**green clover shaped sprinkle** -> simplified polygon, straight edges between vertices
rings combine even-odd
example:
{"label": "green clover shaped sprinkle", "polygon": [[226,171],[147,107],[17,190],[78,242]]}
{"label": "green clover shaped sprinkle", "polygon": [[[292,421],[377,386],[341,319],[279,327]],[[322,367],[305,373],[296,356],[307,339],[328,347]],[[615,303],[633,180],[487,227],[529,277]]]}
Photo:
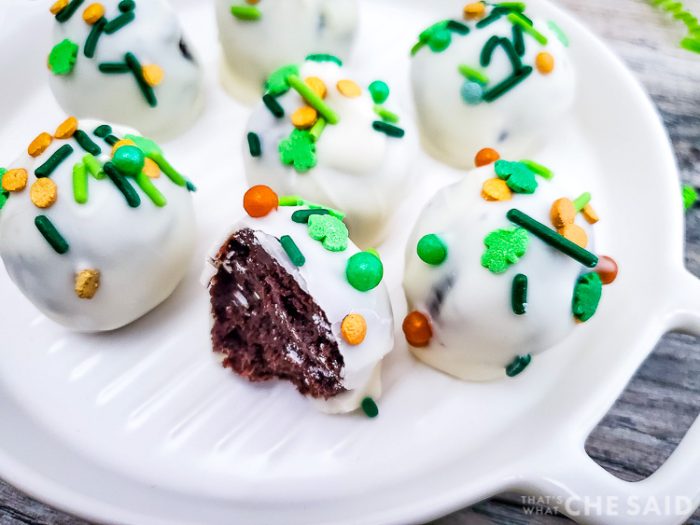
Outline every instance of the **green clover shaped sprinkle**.
{"label": "green clover shaped sprinkle", "polygon": [[380,259],[373,253],[366,251],[357,253],[348,259],[346,270],[346,277],[348,281],[356,290],[364,292],[368,291],[378,286],[383,277],[383,265]]}
{"label": "green clover shaped sprinkle", "polygon": [[698,199],[698,193],[696,189],[689,185],[684,185],[682,189],[682,195],[684,207],[686,211],[690,210],[694,206]]}
{"label": "green clover shaped sprinkle", "polygon": [[288,138],[280,142],[279,147],[281,162],[285,165],[291,165],[299,173],[304,173],[315,167],[317,162],[315,145],[313,139],[308,131],[295,129]]}
{"label": "green clover shaped sprinkle", "polygon": [[490,271],[497,274],[503,273],[512,265],[517,263],[521,257],[525,256],[529,242],[528,232],[524,229],[519,227],[511,229],[501,229],[495,230],[487,235],[484,240],[486,249],[481,259],[481,264]]}
{"label": "green clover shaped sprinkle", "polygon": [[284,94],[290,89],[290,85],[287,79],[288,75],[299,75],[299,68],[295,65],[286,65],[273,72],[268,78],[265,85],[267,92],[274,96],[279,96]]}
{"label": "green clover shaped sprinkle", "polygon": [[511,190],[516,193],[527,194],[531,194],[535,192],[538,186],[535,174],[531,169],[521,162],[511,162],[503,160],[498,160],[495,164],[495,171],[499,178],[504,179]]}
{"label": "green clover shaped sprinkle", "polygon": [[573,316],[581,322],[586,322],[596,313],[602,294],[602,282],[597,272],[589,272],[580,276],[575,286],[574,291],[572,305]]}
{"label": "green clover shaped sprinkle", "polygon": [[73,71],[77,57],[79,47],[77,44],[68,39],[64,39],[63,41],[55,45],[49,54],[48,61],[49,67],[53,74],[58,75],[68,75]]}
{"label": "green clover shaped sprinkle", "polygon": [[308,221],[308,233],[311,238],[320,242],[326,250],[333,252],[338,252],[343,251],[347,248],[349,235],[348,230],[344,223],[339,219],[331,215],[325,215],[318,214],[309,216]]}

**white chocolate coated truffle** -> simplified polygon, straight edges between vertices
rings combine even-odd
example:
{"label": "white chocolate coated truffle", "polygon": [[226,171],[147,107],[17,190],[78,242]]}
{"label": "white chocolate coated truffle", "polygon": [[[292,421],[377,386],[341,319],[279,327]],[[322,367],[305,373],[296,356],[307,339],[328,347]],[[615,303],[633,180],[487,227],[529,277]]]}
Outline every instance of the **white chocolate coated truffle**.
{"label": "white chocolate coated truffle", "polygon": [[[78,46],[72,69],[65,58],[55,61],[50,60],[50,86],[57,100],[66,112],[80,118],[96,118],[133,127],[148,136],[160,140],[172,138],[186,131],[198,117],[203,107],[202,70],[188,45],[175,12],[167,0],[134,0],[132,11],[127,10],[128,4],[114,0],[103,0],[104,15],[98,22],[88,23],[83,15],[96,4],[85,2],[64,22],[60,12],[54,25],[53,44],[59,45],[67,40]],[[123,21],[133,17],[132,21],[114,30]],[[127,60],[127,52],[134,58]],[[95,35],[99,35],[94,46]]]}
{"label": "white chocolate coated truffle", "polygon": [[[74,166],[81,163],[86,153],[73,136],[64,140],[54,139],[45,151],[35,158],[24,153],[3,176],[3,188],[8,185],[14,168],[24,168],[28,176],[27,185],[20,191],[11,192],[0,212],[0,255],[10,277],[29,300],[49,318],[71,329],[88,332],[112,330],[130,323],[161,303],[172,293],[187,271],[195,240],[195,222],[191,195],[187,188],[178,186],[157,170],[158,178],[148,179],[168,203],[160,208],[142,191],[131,176],[128,182],[140,199],[139,207],[130,207],[122,193],[108,176],[98,179],[87,172],[87,196],[84,203],[79,203],[74,192]],[[110,160],[112,147],[92,132],[100,123],[84,119],[78,125],[102,151],[96,158],[100,164]],[[66,243],[68,251],[54,249],[36,225],[38,215],[46,218]],[[74,150],[46,177],[38,179],[34,173],[60,149],[69,146]],[[35,202],[44,204],[35,193],[39,179],[54,188],[56,199],[52,205],[41,209]],[[131,129],[114,127],[112,133],[119,137],[134,133]]]}
{"label": "white chocolate coated truffle", "polygon": [[[534,29],[548,41],[545,46],[528,33],[523,34],[524,52],[521,57],[515,49],[514,24],[504,15],[480,29],[476,20],[451,21],[450,28],[429,28],[414,49],[411,68],[412,85],[422,140],[426,148],[436,159],[459,168],[471,168],[474,153],[484,145],[497,149],[507,158],[530,157],[572,107],[575,93],[575,74],[565,46],[546,20],[534,18]],[[501,41],[488,53],[488,42],[495,38]],[[448,38],[450,43],[443,50],[439,39]],[[484,56],[491,58],[487,66],[482,60]],[[521,79],[509,88],[508,84],[515,79]],[[482,82],[474,79],[474,70]],[[487,7],[486,14],[494,11]],[[513,53],[510,57],[506,47]]]}

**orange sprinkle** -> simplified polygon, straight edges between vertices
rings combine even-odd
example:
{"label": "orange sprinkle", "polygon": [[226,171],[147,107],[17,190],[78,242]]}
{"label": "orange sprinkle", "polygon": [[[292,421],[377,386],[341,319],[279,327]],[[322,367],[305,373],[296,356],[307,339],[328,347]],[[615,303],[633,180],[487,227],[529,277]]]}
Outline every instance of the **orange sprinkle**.
{"label": "orange sprinkle", "polygon": [[362,343],[366,337],[367,325],[365,318],[359,314],[348,314],[343,320],[341,324],[341,335],[346,342],[351,345],[358,345]]}
{"label": "orange sprinkle", "polygon": [[122,139],[118,141],[113,145],[111,153],[113,157],[117,150],[123,146],[129,145],[134,146],[135,146],[135,144],[132,140],[128,139]]}
{"label": "orange sprinkle", "polygon": [[483,2],[477,2],[473,3],[466,4],[463,10],[464,18],[468,20],[475,20],[480,19],[484,16],[486,11],[485,6]]}
{"label": "orange sprinkle", "polygon": [[74,135],[78,128],[78,120],[72,116],[68,118],[58,126],[53,136],[58,139],[68,139]]}
{"label": "orange sprinkle", "polygon": [[45,209],[50,207],[57,201],[57,185],[48,177],[38,179],[31,185],[30,194],[31,201],[39,208]]}
{"label": "orange sprinkle", "polygon": [[315,124],[318,119],[318,114],[317,110],[309,106],[303,106],[294,112],[291,117],[291,120],[294,126],[298,129],[307,129],[311,127]]}
{"label": "orange sprinkle", "polygon": [[105,8],[103,4],[99,3],[91,3],[83,12],[83,20],[90,25],[93,25],[103,17],[105,13]]}
{"label": "orange sprinkle", "polygon": [[488,165],[495,162],[500,159],[500,154],[495,150],[491,148],[483,148],[476,154],[475,159],[475,166],[480,167]]}
{"label": "orange sprinkle", "polygon": [[21,191],[26,187],[28,179],[28,174],[25,169],[19,168],[21,169],[12,169],[7,171],[2,177],[2,189],[9,192],[16,192]]}
{"label": "orange sprinkle", "polygon": [[279,201],[276,193],[269,187],[265,185],[257,185],[250,188],[244,195],[243,204],[245,210],[251,217],[258,218],[264,217],[274,210],[278,208]]}
{"label": "orange sprinkle", "polygon": [[407,341],[411,346],[418,347],[424,347],[428,345],[432,337],[432,330],[430,322],[426,316],[419,312],[415,311],[408,314],[401,325]]}
{"label": "orange sprinkle", "polygon": [[28,152],[30,156],[35,157],[39,156],[51,145],[53,138],[49,133],[43,132],[32,141],[28,148]]}
{"label": "orange sprinkle", "polygon": [[596,224],[600,219],[599,215],[593,207],[589,203],[583,208],[582,213],[584,217],[589,224]]}
{"label": "orange sprinkle", "polygon": [[61,11],[68,5],[69,1],[70,0],[58,0],[50,7],[50,11],[53,15],[57,14]]}
{"label": "orange sprinkle", "polygon": [[360,96],[362,92],[361,88],[352,80],[345,79],[337,82],[336,86],[339,92],[344,96],[348,98],[356,98]]}
{"label": "orange sprinkle", "polygon": [[550,212],[550,218],[553,226],[557,229],[561,229],[566,226],[574,223],[576,216],[575,206],[571,200],[567,198],[560,198],[553,203]]}
{"label": "orange sprinkle", "polygon": [[562,228],[558,230],[559,233],[572,242],[578,245],[583,248],[586,248],[588,244],[588,237],[584,229],[579,226],[575,224],[567,224]]}
{"label": "orange sprinkle", "polygon": [[306,77],[305,82],[312,90],[317,95],[322,99],[325,99],[327,92],[327,88],[324,82],[318,77]]}
{"label": "orange sprinkle", "polygon": [[488,201],[507,201],[512,199],[512,192],[505,180],[498,178],[493,178],[485,181],[483,185],[481,194],[484,199]]}
{"label": "orange sprinkle", "polygon": [[156,162],[146,156],[142,171],[145,175],[152,179],[159,178],[161,174],[160,169]]}
{"label": "orange sprinkle", "polygon": [[164,77],[164,71],[160,66],[153,64],[142,66],[142,71],[144,79],[149,86],[154,87],[160,84]]}
{"label": "orange sprinkle", "polygon": [[555,63],[554,58],[550,53],[546,52],[540,52],[536,57],[535,64],[538,70],[541,74],[546,75],[550,73],[554,70]]}
{"label": "orange sprinkle", "polygon": [[616,279],[619,271],[616,261],[610,257],[602,255],[599,259],[598,265],[593,269],[600,277],[603,284],[606,285],[613,283]]}
{"label": "orange sprinkle", "polygon": [[85,269],[76,274],[75,281],[75,292],[78,297],[82,299],[92,299],[97,292],[100,285],[100,274],[99,270],[93,269]]}
{"label": "orange sprinkle", "polygon": [[247,4],[252,5],[256,5],[258,4],[260,0],[245,0]]}

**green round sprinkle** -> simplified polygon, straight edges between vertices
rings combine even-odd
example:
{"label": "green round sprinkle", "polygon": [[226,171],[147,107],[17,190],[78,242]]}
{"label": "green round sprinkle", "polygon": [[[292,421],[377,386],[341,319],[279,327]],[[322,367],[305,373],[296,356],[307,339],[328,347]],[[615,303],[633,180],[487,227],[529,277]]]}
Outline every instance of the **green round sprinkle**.
{"label": "green round sprinkle", "polygon": [[63,41],[55,45],[51,51],[48,58],[48,65],[53,74],[58,75],[68,75],[73,71],[77,57],[79,47],[77,44],[68,39],[64,39]]}
{"label": "green round sprinkle", "polygon": [[256,21],[262,18],[262,14],[258,8],[254,6],[231,6],[231,13],[236,19],[244,21]]}
{"label": "green round sprinkle", "polygon": [[522,228],[516,228],[512,229],[499,229],[491,232],[485,237],[484,242],[486,249],[481,259],[481,264],[490,271],[497,274],[503,273],[512,265],[517,263],[526,253],[529,243],[529,237],[527,231]]}
{"label": "green round sprinkle", "polygon": [[527,310],[528,279],[526,275],[522,274],[518,274],[513,278],[511,302],[513,311],[516,315],[524,315]]}
{"label": "green round sprinkle", "polygon": [[104,124],[106,125],[101,125],[96,128],[93,132],[96,136],[100,138],[104,138],[111,134],[112,130],[111,126]]}
{"label": "green round sprinkle", "polygon": [[58,254],[66,254],[69,250],[69,244],[62,236],[47,216],[40,215],[35,218],[35,225],[45,239]]}
{"label": "green round sprinkle", "polygon": [[401,128],[393,125],[386,122],[380,121],[373,121],[372,127],[376,131],[384,133],[390,137],[397,138],[401,138],[405,135],[405,131]]}
{"label": "green round sprinkle", "polygon": [[309,216],[308,221],[308,234],[313,239],[322,242],[323,247],[328,251],[337,252],[343,251],[347,248],[348,242],[348,230],[344,223],[339,219],[331,215],[316,215]]}
{"label": "green round sprinkle", "polygon": [[462,85],[460,90],[460,94],[464,102],[469,105],[478,105],[483,102],[483,95],[484,91],[483,87],[480,83],[472,81],[465,81]]}
{"label": "green round sprinkle", "polygon": [[343,66],[343,62],[337,57],[333,55],[329,54],[311,54],[306,57],[306,59],[304,60],[317,62],[321,63],[326,62],[332,62],[341,67]]}
{"label": "green round sprinkle", "polygon": [[112,162],[116,168],[126,175],[135,176],[140,173],[144,166],[145,162],[145,157],[141,149],[135,146],[127,145],[118,148],[114,154]]}
{"label": "green round sprinkle", "polygon": [[380,80],[376,80],[371,83],[368,88],[375,104],[383,104],[388,98],[390,94],[390,89],[388,85],[384,82]]}
{"label": "green round sprinkle", "polygon": [[361,402],[361,407],[366,416],[370,418],[374,418],[378,416],[379,412],[378,406],[374,400],[370,397],[365,397]]}
{"label": "green round sprinkle", "polygon": [[529,354],[522,356],[518,356],[505,368],[507,377],[514,377],[518,375],[523,372],[532,361],[532,356]]}
{"label": "green round sprinkle", "polygon": [[693,187],[689,185],[684,185],[682,189],[682,195],[684,207],[686,211],[690,209],[694,206],[698,199],[698,194],[697,190]]}
{"label": "green round sprinkle", "polygon": [[304,256],[292,238],[288,235],[284,235],[279,239],[282,246],[291,261],[295,266],[300,267],[304,265],[306,260]]}
{"label": "green round sprinkle", "polygon": [[121,0],[118,5],[118,9],[122,12],[125,13],[134,10],[136,6],[134,0]]}
{"label": "green round sprinkle", "polygon": [[427,234],[421,238],[417,244],[417,253],[420,259],[427,264],[436,266],[442,264],[447,258],[448,251],[446,243],[436,234]]}
{"label": "green round sprinkle", "polygon": [[589,272],[580,276],[575,286],[572,304],[572,309],[574,317],[582,322],[588,321],[596,312],[602,296],[602,282],[598,273],[594,272]]}
{"label": "green round sprinkle", "polygon": [[317,160],[315,143],[308,131],[294,129],[288,138],[281,141],[278,147],[282,164],[293,166],[298,173],[304,173],[316,166]]}
{"label": "green round sprinkle", "polygon": [[309,220],[312,215],[328,215],[329,211],[325,209],[311,209],[309,210],[300,210],[296,211],[292,214],[291,218],[293,222],[303,224],[308,224]]}
{"label": "green round sprinkle", "polygon": [[373,254],[368,252],[361,252],[349,257],[346,268],[346,277],[349,283],[357,290],[364,292],[368,291],[378,286],[383,277],[383,265],[380,259]]}
{"label": "green round sprinkle", "polygon": [[260,157],[262,152],[260,139],[258,135],[252,131],[247,134],[247,141],[249,149],[250,155],[253,157]]}

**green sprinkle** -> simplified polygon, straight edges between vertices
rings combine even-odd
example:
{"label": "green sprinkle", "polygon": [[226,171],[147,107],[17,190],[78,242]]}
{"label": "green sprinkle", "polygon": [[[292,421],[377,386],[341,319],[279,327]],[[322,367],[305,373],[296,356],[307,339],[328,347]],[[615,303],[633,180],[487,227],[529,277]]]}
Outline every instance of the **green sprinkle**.
{"label": "green sprinkle", "polygon": [[64,144],[50,156],[48,160],[43,163],[42,165],[35,169],[35,176],[38,178],[49,177],[58,166],[73,153],[74,150],[72,146],[68,144]]}
{"label": "green sprinkle", "polygon": [[95,23],[92,27],[84,46],[84,56],[88,58],[93,58],[96,50],[99,39],[103,32],[104,28],[107,23],[104,17]]}
{"label": "green sprinkle", "polygon": [[194,183],[189,180],[187,180],[186,183],[186,189],[190,192],[195,192],[197,191],[197,187],[194,184]]}
{"label": "green sprinkle", "polygon": [[517,315],[524,315],[527,310],[528,279],[526,275],[522,274],[518,274],[513,278],[512,288],[511,303],[513,312]]}
{"label": "green sprinkle", "polygon": [[108,145],[113,146],[118,142],[119,142],[119,138],[113,135],[109,135],[105,137],[104,136],[104,140]]}
{"label": "green sprinkle", "polygon": [[532,361],[532,356],[529,354],[522,356],[518,356],[507,366],[505,370],[508,377],[514,377],[518,375],[524,371]]}
{"label": "green sprinkle", "polygon": [[81,162],[74,165],[72,175],[74,200],[79,204],[85,204],[88,199],[88,173],[85,164]]}
{"label": "green sprinkle", "polygon": [[489,78],[485,74],[478,70],[473,68],[466,65],[459,65],[458,70],[463,76],[469,80],[477,82],[483,85],[489,84]]}
{"label": "green sprinkle", "polygon": [[345,217],[345,213],[326,206],[324,205],[316,204],[312,202],[308,201],[303,201],[307,206],[312,209],[323,209],[328,210],[329,214],[337,218],[342,221]]}
{"label": "green sprinkle", "polygon": [[48,217],[44,215],[40,215],[35,218],[35,225],[39,231],[52,248],[59,254],[66,254],[69,250],[69,244],[62,236]]}
{"label": "green sprinkle", "polygon": [[51,51],[48,58],[48,64],[52,73],[56,75],[68,75],[73,71],[77,58],[78,50],[79,48],[77,44],[68,39],[65,39],[54,46]]}
{"label": "green sprinkle", "polygon": [[141,172],[135,176],[135,182],[139,187],[157,207],[163,207],[167,204],[167,200],[163,194],[158,189],[151,180],[145,173]]}
{"label": "green sprinkle", "polygon": [[109,35],[114,33],[118,31],[130,23],[135,19],[135,14],[131,11],[121,14],[112,20],[106,23],[103,29],[104,33]]}
{"label": "green sprinkle", "polygon": [[146,156],[152,160],[158,165],[160,169],[172,182],[178,186],[183,187],[187,186],[187,179],[179,173],[165,158],[162,153],[151,151]]}
{"label": "green sprinkle", "polygon": [[287,76],[287,81],[293,89],[299,93],[311,107],[317,110],[320,115],[331,125],[337,124],[340,120],[338,115],[297,75],[291,75]]}
{"label": "green sprinkle", "polygon": [[155,155],[162,155],[163,152],[159,145],[154,141],[148,138],[139,135],[127,134],[124,138],[130,140],[138,147],[143,151],[144,155],[148,156]]}
{"label": "green sprinkle", "polygon": [[685,210],[688,211],[694,206],[698,199],[698,193],[696,189],[689,185],[684,185],[682,189],[682,197]]}
{"label": "green sprinkle", "polygon": [[500,2],[493,5],[496,7],[506,8],[518,11],[524,11],[526,8],[526,4],[522,2]]}
{"label": "green sprinkle", "polygon": [[476,27],[479,29],[486,27],[491,24],[497,21],[501,18],[506,14],[512,12],[512,9],[503,7],[494,7],[488,16],[477,22]]}
{"label": "green sprinkle", "polygon": [[326,209],[309,209],[307,210],[299,210],[294,212],[291,217],[292,221],[296,223],[305,224],[309,223],[309,218],[314,215],[329,215],[329,211]]}
{"label": "green sprinkle", "polygon": [[536,191],[538,184],[534,173],[528,167],[521,163],[517,162],[511,162],[503,160],[498,160],[495,164],[495,171],[499,178],[506,180],[508,187],[516,193],[525,194],[531,194]]}
{"label": "green sprinkle", "polygon": [[347,248],[349,235],[347,228],[341,220],[331,215],[316,214],[312,215],[308,218],[308,233],[311,238],[320,242],[326,250],[333,252],[338,252],[343,251]]}
{"label": "green sprinkle", "polygon": [[103,169],[106,175],[110,178],[117,188],[123,195],[128,205],[133,208],[136,208],[140,206],[141,200],[137,192],[129,182],[117,169],[112,163],[108,162],[104,164]]}
{"label": "green sprinkle", "polygon": [[[143,76],[142,66],[133,53],[127,52],[124,57],[125,61],[131,70],[144,97],[149,105],[152,107],[157,107],[157,100],[153,89],[146,81]],[[133,13],[127,13],[129,14],[133,16]],[[120,16],[126,16],[125,14]]]}
{"label": "green sprinkle", "polygon": [[572,309],[574,317],[582,322],[588,321],[596,312],[602,296],[602,282],[597,272],[590,272],[580,276],[575,286],[572,304]]}
{"label": "green sprinkle", "polygon": [[524,36],[524,32],[523,28],[519,25],[512,25],[513,42],[514,48],[519,57],[523,57],[526,50]]}
{"label": "green sprinkle", "polygon": [[106,74],[116,74],[127,73],[131,71],[131,70],[127,64],[122,62],[118,62],[116,63],[100,63],[98,66],[99,71]]}
{"label": "green sprinkle", "polygon": [[298,206],[303,205],[304,201],[300,196],[283,196],[279,197],[279,206]]}
{"label": "green sprinkle", "polygon": [[310,137],[312,138],[313,142],[317,142],[320,138],[327,124],[326,120],[321,116],[312,127],[309,131]]}
{"label": "green sprinkle", "polygon": [[[6,191],[0,191],[0,210],[3,208],[9,197],[10,193]],[[8,171],[4,168],[0,168],[0,188],[1,186],[2,180],[2,176]]]}
{"label": "green sprinkle", "polygon": [[265,94],[262,98],[263,103],[267,108],[276,118],[280,118],[284,117],[285,112],[281,105],[277,101],[274,96],[269,94]]}
{"label": "green sprinkle", "polygon": [[417,253],[420,259],[427,264],[435,266],[442,264],[446,260],[448,253],[448,249],[446,244],[437,234],[427,234],[421,238],[417,244]]}
{"label": "green sprinkle", "polygon": [[405,135],[405,131],[401,128],[393,125],[389,123],[381,121],[373,121],[372,126],[375,131],[381,132],[386,134],[387,136],[395,138],[401,138]]}
{"label": "green sprinkle", "polygon": [[514,75],[511,76],[490,90],[484,93],[483,98],[486,102],[491,102],[499,98],[504,95],[513,88],[528,77],[532,73],[533,69],[531,66],[525,66]]}
{"label": "green sprinkle", "polygon": [[680,47],[688,51],[696,53],[700,53],[700,38],[687,38],[689,37],[683,39],[680,43]]}
{"label": "green sprinkle", "polygon": [[105,178],[105,174],[102,169],[102,165],[92,154],[88,154],[83,157],[82,161],[88,171],[95,179],[100,180]]}
{"label": "green sprinkle", "polygon": [[77,10],[83,2],[85,0],[72,0],[67,6],[58,13],[57,13],[55,17],[58,22],[63,23],[69,20]]}
{"label": "green sprinkle", "polygon": [[491,36],[482,49],[480,55],[480,65],[483,67],[489,67],[494,51],[500,45],[501,39],[500,37],[493,35],[495,36]]}
{"label": "green sprinkle", "polygon": [[262,14],[258,8],[254,6],[231,6],[231,13],[236,19],[244,21],[257,21],[262,18]]}
{"label": "green sprinkle", "polygon": [[523,31],[534,38],[537,42],[544,46],[548,44],[548,39],[542,34],[533,27],[527,20],[523,18],[521,14],[516,12],[512,12],[506,15],[507,18],[511,23],[516,24],[522,27]]}
{"label": "green sprinkle", "polygon": [[317,62],[321,63],[326,62],[332,62],[341,67],[343,66],[343,62],[337,57],[333,55],[329,54],[311,54],[307,56],[304,60]]}
{"label": "green sprinkle", "polygon": [[268,93],[276,97],[284,94],[289,91],[290,87],[287,77],[290,75],[300,75],[298,65],[287,65],[278,69],[271,74],[269,76],[265,84],[265,88]]}
{"label": "green sprinkle", "polygon": [[390,89],[388,85],[384,82],[380,80],[376,80],[371,83],[368,88],[375,104],[381,105],[387,100],[390,94]]}
{"label": "green sprinkle", "polygon": [[585,192],[573,201],[573,204],[576,211],[579,212],[588,204],[589,204],[592,198],[591,193]]}
{"label": "green sprinkle", "polygon": [[346,269],[346,278],[353,288],[359,291],[365,292],[375,288],[381,281],[383,277],[383,265],[380,259],[373,254],[368,252],[359,252],[348,259]]}
{"label": "green sprinkle", "polygon": [[106,125],[101,125],[99,126],[93,131],[94,135],[100,138],[104,138],[111,134],[112,130],[111,126],[104,124]]}
{"label": "green sprinkle", "polygon": [[118,148],[113,155],[112,164],[122,173],[131,176],[135,176],[139,174],[143,168],[145,163],[145,157],[141,149],[136,146],[129,145],[125,145]]}
{"label": "green sprinkle", "polygon": [[253,132],[249,132],[247,135],[247,141],[250,155],[253,157],[260,157],[262,152],[261,148],[261,144],[259,136]]}
{"label": "green sprinkle", "polygon": [[134,0],[121,0],[118,5],[118,9],[122,12],[126,12],[135,10],[136,5]]}
{"label": "green sprinkle", "polygon": [[511,229],[502,229],[494,230],[485,237],[484,242],[486,249],[481,259],[481,265],[493,273],[498,274],[504,273],[510,266],[517,263],[526,253],[529,243],[529,237],[526,230],[522,228],[515,228]]}
{"label": "green sprinkle", "polygon": [[308,131],[294,129],[288,138],[281,141],[278,147],[282,164],[293,166],[298,173],[305,173],[316,166],[317,161],[315,144],[313,139]]}
{"label": "green sprinkle", "polygon": [[547,244],[584,265],[588,267],[593,268],[598,264],[598,257],[577,245],[556,232],[517,209],[512,209],[507,212],[507,218],[515,224],[524,228]]}
{"label": "green sprinkle", "polygon": [[384,121],[390,123],[395,124],[399,122],[400,118],[398,115],[383,107],[384,106],[375,105],[373,109],[376,114]]}
{"label": "green sprinkle", "polygon": [[554,175],[553,171],[545,166],[535,162],[531,160],[521,160],[520,163],[524,165],[537,175],[542,177],[547,180],[553,179]]}
{"label": "green sprinkle", "polygon": [[556,22],[550,20],[548,22],[548,26],[553,33],[554,33],[557,38],[565,47],[569,47],[570,43],[568,36],[566,34]]}
{"label": "green sprinkle", "polygon": [[92,141],[88,134],[82,130],[76,130],[73,137],[81,148],[88,153],[92,155],[97,155],[101,154],[101,149],[96,143]]}
{"label": "green sprinkle", "polygon": [[374,400],[370,397],[364,397],[361,402],[361,408],[365,415],[369,418],[374,418],[378,416],[379,412],[378,406]]}
{"label": "green sprinkle", "polygon": [[288,235],[284,235],[279,239],[280,243],[291,261],[295,266],[300,267],[304,265],[306,260],[304,256],[292,238]]}

